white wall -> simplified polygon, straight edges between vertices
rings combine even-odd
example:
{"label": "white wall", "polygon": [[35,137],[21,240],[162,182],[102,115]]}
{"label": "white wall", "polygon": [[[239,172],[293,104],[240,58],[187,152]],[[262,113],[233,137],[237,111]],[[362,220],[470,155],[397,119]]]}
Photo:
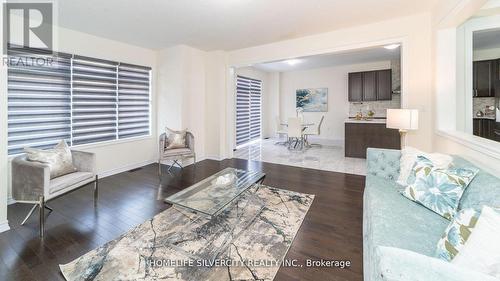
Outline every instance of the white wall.
{"label": "white wall", "polygon": [[391,67],[390,61],[382,61],[362,64],[338,66],[297,71],[282,72],[280,79],[280,118],[285,121],[287,118],[296,116],[296,90],[307,88],[328,88],[328,112],[304,112],[304,119],[317,124],[323,114],[325,117],[319,138],[335,141],[343,141],[345,137],[344,121],[349,117],[348,86],[348,72],[354,72],[387,69]]}
{"label": "white wall", "polygon": [[166,127],[173,129],[187,129],[192,132],[195,138],[195,149],[198,161],[207,158],[219,159],[221,142],[220,137],[221,124],[219,121],[225,119],[225,113],[220,111],[220,104],[225,104],[224,96],[226,83],[225,78],[226,69],[225,58],[225,53],[220,51],[206,52],[184,45],[180,45],[165,49],[159,51],[158,60],[159,77],[158,84],[158,134],[164,133]]}
{"label": "white wall", "polygon": [[[7,218],[7,213],[8,183],[8,171],[7,148],[7,77],[7,69],[3,62],[0,66],[0,232],[4,231],[9,229]],[[0,31],[3,37],[3,19],[0,23]],[[4,55],[3,44],[0,45],[0,54]],[[0,5],[0,14],[3,14],[3,5]]]}
{"label": "white wall", "polygon": [[[398,42],[402,42],[402,107],[420,109],[420,129],[414,132],[410,132],[408,136],[408,144],[425,150],[431,150],[433,134],[432,87],[432,44],[431,15],[427,13],[412,16],[393,19],[368,25],[358,26],[310,36],[232,51],[228,53],[228,65],[233,66],[242,66],[262,62],[342,51],[352,49],[376,46]],[[226,111],[231,112],[231,89],[227,91],[227,98]],[[228,148],[233,147],[229,144],[224,152],[226,157],[233,154]],[[232,85],[232,76],[228,71],[228,90]],[[226,127],[231,128],[234,124],[234,120],[227,122]],[[233,139],[232,135],[226,139]]]}
{"label": "white wall", "polygon": [[[157,159],[156,106],[156,64],[157,56],[156,51],[126,44],[63,28],[54,27],[58,40],[55,45],[58,51],[127,63],[152,67],[152,84],[151,95],[152,101],[151,122],[152,136],[140,138],[133,140],[127,140],[111,142],[105,144],[85,145],[74,148],[77,149],[96,153],[97,159],[97,171],[100,177],[123,171],[150,163]],[[4,202],[6,197],[11,197],[10,176],[10,163],[5,160],[7,130],[6,121],[6,110],[2,109],[0,130],[2,138],[0,142],[1,151],[0,155],[1,171],[0,177],[2,181],[0,192],[0,225],[5,216],[5,206]],[[2,99],[0,105],[6,106],[6,83],[2,80],[1,95]],[[7,75],[2,71],[2,79]]]}
{"label": "white wall", "polygon": [[225,120],[225,116],[226,112],[222,110],[217,110],[220,108],[220,104],[225,104],[225,97],[221,93],[226,93],[226,57],[225,52],[219,51],[207,53],[206,64],[206,97],[205,128],[206,128],[205,147],[206,158],[216,159],[220,159],[220,153],[221,149],[224,145],[224,140],[220,138],[222,129],[225,125],[218,120]]}

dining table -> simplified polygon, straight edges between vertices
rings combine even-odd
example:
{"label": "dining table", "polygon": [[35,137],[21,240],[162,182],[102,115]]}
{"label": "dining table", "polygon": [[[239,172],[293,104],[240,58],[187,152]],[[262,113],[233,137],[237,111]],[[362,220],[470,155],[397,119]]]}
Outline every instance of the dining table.
{"label": "dining table", "polygon": [[[303,133],[307,128],[315,125],[315,123],[309,122],[305,122],[301,124],[302,130]],[[304,138],[303,140],[305,144],[306,147],[310,147],[310,144],[309,146],[307,138]],[[288,126],[288,124],[283,122],[279,124],[283,126]],[[285,140],[287,141],[283,142],[284,145],[288,145],[289,144],[289,140]],[[298,144],[294,145],[297,146],[297,145]]]}

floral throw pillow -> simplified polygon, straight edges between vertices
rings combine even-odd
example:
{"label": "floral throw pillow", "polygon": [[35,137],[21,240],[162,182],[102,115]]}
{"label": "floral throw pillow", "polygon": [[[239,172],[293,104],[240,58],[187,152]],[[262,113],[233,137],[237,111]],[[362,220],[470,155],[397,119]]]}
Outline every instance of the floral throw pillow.
{"label": "floral throw pillow", "polygon": [[[451,261],[463,248],[473,231],[482,212],[471,208],[463,209],[458,212],[446,229],[440,240],[438,241],[435,256],[440,259],[447,261]],[[495,212],[500,213],[500,209],[496,208],[489,208]],[[484,206],[483,210],[490,207]]]}
{"label": "floral throw pillow", "polygon": [[480,212],[474,209],[470,208],[468,209],[464,209],[458,212],[446,229],[440,240],[438,242],[436,250],[435,256],[441,259],[446,261],[450,261],[456,256],[467,240],[471,234],[472,230],[475,226],[480,215]]}
{"label": "floral throw pillow", "polygon": [[415,176],[415,182],[407,187],[401,192],[405,197],[426,207],[447,219],[451,220],[456,213],[460,198],[466,188],[476,175],[479,169],[469,168],[457,168],[455,167],[444,169],[434,167],[431,161],[425,157],[419,156],[413,168]]}

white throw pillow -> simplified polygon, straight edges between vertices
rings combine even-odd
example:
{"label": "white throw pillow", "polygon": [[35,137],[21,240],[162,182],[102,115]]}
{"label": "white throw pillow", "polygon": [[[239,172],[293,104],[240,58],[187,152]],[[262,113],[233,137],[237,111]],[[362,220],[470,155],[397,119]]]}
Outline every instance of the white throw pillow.
{"label": "white throw pillow", "polygon": [[475,227],[465,244],[452,261],[452,263],[458,266],[475,270],[495,277],[500,278],[500,214],[491,208],[486,206],[484,206]]}
{"label": "white throw pillow", "polygon": [[167,149],[184,148],[187,146],[186,143],[186,136],[187,130],[188,129],[179,131],[173,130],[167,127],[166,129],[167,137]]}
{"label": "white throw pillow", "polygon": [[71,173],[75,172],[77,168],[73,167],[72,154],[70,149],[64,140],[62,140],[52,149],[45,149],[45,150],[34,148],[30,148],[28,147],[24,148],[27,158],[30,161],[43,163],[49,166],[50,174],[51,179]]}
{"label": "white throw pillow", "polygon": [[435,168],[440,169],[445,169],[449,167],[453,160],[451,156],[449,155],[437,153],[426,153],[415,148],[409,146],[402,149],[401,153],[400,164],[400,174],[397,183],[403,186],[408,186],[408,179],[411,175],[412,169],[416,161],[418,156],[422,156],[430,160]]}

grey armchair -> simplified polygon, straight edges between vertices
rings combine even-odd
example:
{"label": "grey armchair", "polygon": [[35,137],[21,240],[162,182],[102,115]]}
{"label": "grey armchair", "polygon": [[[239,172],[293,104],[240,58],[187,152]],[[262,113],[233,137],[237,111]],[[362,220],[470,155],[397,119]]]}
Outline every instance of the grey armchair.
{"label": "grey armchair", "polygon": [[12,186],[13,198],[20,203],[30,203],[34,205],[26,217],[21,224],[22,226],[33,213],[38,206],[40,217],[40,236],[43,238],[45,217],[44,209],[53,210],[44,204],[48,201],[54,199],[87,184],[94,182],[94,203],[97,203],[98,187],[98,178],[96,174],[96,163],[95,154],[87,152],[72,150],[73,165],[78,169],[75,172],[51,179],[49,167],[45,164],[26,160],[26,156],[22,155],[17,157],[12,160]]}
{"label": "grey armchair", "polygon": [[192,158],[194,159],[194,165],[196,162],[196,158],[194,142],[194,135],[190,132],[186,132],[186,148],[181,148],[167,149],[168,144],[168,140],[165,133],[161,134],[159,138],[159,153],[158,170],[160,176],[162,171],[161,166],[161,161],[173,161],[168,170],[170,172],[171,169],[176,163],[182,170],[183,166],[177,161]]}

